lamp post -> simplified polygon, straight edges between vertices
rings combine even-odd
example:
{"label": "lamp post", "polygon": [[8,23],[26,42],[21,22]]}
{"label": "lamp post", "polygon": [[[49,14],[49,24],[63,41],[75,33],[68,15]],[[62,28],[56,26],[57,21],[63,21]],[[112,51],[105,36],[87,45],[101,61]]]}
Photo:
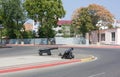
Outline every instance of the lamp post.
{"label": "lamp post", "polygon": [[4,28],[0,23],[0,28],[1,36],[0,34],[1,38],[1,42],[0,42],[2,45],[2,29]]}
{"label": "lamp post", "polygon": [[21,44],[24,44],[24,40],[23,35],[24,29],[22,27],[21,32],[22,32],[21,39]]}
{"label": "lamp post", "polygon": [[100,20],[96,25],[98,28],[98,36],[97,34],[98,38],[98,45],[100,41],[99,37],[100,39],[100,28],[102,25],[102,20]]}

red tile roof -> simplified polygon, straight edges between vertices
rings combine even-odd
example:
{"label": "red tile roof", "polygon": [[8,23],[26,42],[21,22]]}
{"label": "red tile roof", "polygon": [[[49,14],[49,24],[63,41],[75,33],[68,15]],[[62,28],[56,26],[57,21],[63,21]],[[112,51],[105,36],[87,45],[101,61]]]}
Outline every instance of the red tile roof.
{"label": "red tile roof", "polygon": [[57,24],[59,25],[63,25],[68,24],[68,25],[72,23],[72,21],[70,20],[59,20]]}

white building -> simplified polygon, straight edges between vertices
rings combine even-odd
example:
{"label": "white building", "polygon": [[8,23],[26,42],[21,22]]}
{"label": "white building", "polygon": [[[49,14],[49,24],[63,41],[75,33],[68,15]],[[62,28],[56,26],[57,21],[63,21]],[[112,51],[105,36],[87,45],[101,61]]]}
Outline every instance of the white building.
{"label": "white building", "polygon": [[114,27],[120,27],[120,20],[115,20],[114,25]]}
{"label": "white building", "polygon": [[99,26],[99,30],[94,31],[90,32],[89,37],[89,39],[90,43],[95,44],[99,43],[102,44],[107,44],[116,45],[120,45],[120,20],[113,20],[115,21],[113,25],[114,28],[112,29],[108,29],[108,27],[107,27],[103,25],[102,26],[103,22],[101,21],[100,21],[95,25],[98,26]]}
{"label": "white building", "polygon": [[89,39],[92,44],[95,44],[99,42],[101,44],[107,44],[116,45],[120,45],[120,28],[116,28],[112,29],[98,30],[100,31],[96,30],[98,31],[92,31],[90,34],[90,38]]}

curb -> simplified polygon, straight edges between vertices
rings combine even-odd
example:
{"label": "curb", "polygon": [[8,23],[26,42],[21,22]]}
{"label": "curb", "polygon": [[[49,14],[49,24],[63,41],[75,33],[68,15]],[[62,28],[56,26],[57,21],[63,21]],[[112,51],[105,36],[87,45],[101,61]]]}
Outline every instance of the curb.
{"label": "curb", "polygon": [[48,63],[35,65],[26,66],[20,67],[16,67],[3,69],[0,70],[0,73],[7,73],[14,72],[27,70],[41,68],[50,67],[60,65],[73,63],[82,61],[79,59],[71,59],[73,60],[61,61],[62,62],[58,61],[60,62]]}
{"label": "curb", "polygon": [[34,44],[36,45],[32,44],[22,44],[24,45],[18,44],[8,44],[5,46],[11,46],[9,47],[14,46],[35,46],[48,47],[61,47],[65,48],[69,47],[82,48],[120,48],[120,45],[75,45],[77,44],[73,45],[75,44],[67,45],[44,45]]}
{"label": "curb", "polygon": [[0,74],[14,72],[21,71],[35,69],[40,68],[44,68],[49,67],[61,65],[74,63],[83,62],[88,62],[93,60],[96,58],[93,56],[90,57],[82,59],[73,59],[64,61],[60,61],[52,63],[48,63],[42,64],[32,65],[19,67],[12,67],[14,68],[11,67],[3,69],[0,69]]}
{"label": "curb", "polygon": [[98,59],[96,58],[98,57],[92,56],[87,58],[81,59],[81,62],[88,62],[94,60]]}

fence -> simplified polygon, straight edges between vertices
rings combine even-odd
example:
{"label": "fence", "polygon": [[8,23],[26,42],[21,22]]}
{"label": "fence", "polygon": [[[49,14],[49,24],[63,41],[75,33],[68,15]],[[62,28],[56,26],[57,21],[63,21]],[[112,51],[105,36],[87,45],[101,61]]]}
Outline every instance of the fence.
{"label": "fence", "polygon": [[7,44],[21,44],[23,41],[25,45],[26,44],[86,44],[86,39],[82,38],[84,37],[76,38],[74,37],[70,38],[56,37],[54,38],[48,38],[50,39],[44,38],[40,38],[26,39],[13,39],[5,40],[3,39],[2,43]]}

